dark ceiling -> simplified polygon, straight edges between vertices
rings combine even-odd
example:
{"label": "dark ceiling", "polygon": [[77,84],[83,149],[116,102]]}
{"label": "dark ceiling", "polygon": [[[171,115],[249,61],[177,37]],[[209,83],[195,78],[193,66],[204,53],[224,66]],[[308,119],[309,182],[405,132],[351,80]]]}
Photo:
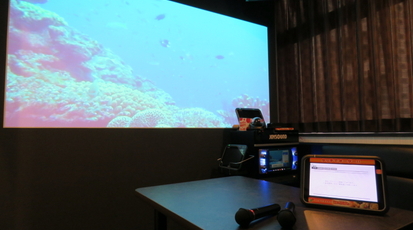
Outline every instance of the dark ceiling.
{"label": "dark ceiling", "polygon": [[211,11],[219,13],[249,21],[268,26],[272,25],[274,21],[274,0],[173,0],[173,1],[189,5]]}

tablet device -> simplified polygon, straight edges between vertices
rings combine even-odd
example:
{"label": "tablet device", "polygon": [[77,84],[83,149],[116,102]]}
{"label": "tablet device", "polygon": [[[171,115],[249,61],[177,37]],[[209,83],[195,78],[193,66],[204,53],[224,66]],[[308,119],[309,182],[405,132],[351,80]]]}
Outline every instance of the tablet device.
{"label": "tablet device", "polygon": [[253,127],[255,122],[258,122],[258,125],[254,125],[260,127],[265,127],[265,121],[262,114],[261,110],[256,108],[236,108],[235,110],[240,127],[240,130],[245,130],[251,127],[252,123]]}
{"label": "tablet device", "polygon": [[223,153],[221,158],[218,159],[220,163],[219,166],[222,168],[236,170],[240,169],[242,165],[242,161],[243,161],[247,150],[247,146],[246,145],[228,144],[224,149]]}
{"label": "tablet device", "polygon": [[301,189],[301,201],[306,205],[312,207],[325,208],[343,211],[347,211],[372,214],[383,214],[387,212],[389,208],[387,203],[387,188],[384,162],[379,157],[346,155],[305,155],[302,160]]}

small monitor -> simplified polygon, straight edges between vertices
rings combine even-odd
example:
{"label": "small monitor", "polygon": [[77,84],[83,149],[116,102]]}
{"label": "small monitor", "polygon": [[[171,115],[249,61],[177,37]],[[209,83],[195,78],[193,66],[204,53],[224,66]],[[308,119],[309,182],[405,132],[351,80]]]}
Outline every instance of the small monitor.
{"label": "small monitor", "polygon": [[270,174],[275,172],[284,171],[297,170],[297,162],[298,158],[297,153],[297,147],[273,147],[271,148],[259,149],[259,174]]}

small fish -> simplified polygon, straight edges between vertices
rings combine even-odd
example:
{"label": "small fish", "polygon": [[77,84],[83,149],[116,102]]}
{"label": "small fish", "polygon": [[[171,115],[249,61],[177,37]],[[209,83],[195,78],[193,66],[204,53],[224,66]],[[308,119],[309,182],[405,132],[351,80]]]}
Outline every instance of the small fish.
{"label": "small fish", "polygon": [[160,14],[156,16],[155,19],[155,20],[159,20],[157,21],[164,19],[166,15],[164,14]]}
{"label": "small fish", "polygon": [[170,47],[170,43],[169,40],[165,39],[164,39],[160,41],[160,43],[163,47],[168,48]]}
{"label": "small fish", "polygon": [[222,55],[218,55],[214,57],[217,59],[222,59],[226,58]]}

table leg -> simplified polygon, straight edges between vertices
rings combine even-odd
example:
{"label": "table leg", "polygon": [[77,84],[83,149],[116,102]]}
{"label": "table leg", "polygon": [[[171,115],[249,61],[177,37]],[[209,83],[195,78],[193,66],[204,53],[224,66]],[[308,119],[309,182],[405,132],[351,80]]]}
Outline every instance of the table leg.
{"label": "table leg", "polygon": [[155,210],[154,216],[155,220],[154,222],[155,226],[155,230],[167,230],[167,217],[159,211]]}

